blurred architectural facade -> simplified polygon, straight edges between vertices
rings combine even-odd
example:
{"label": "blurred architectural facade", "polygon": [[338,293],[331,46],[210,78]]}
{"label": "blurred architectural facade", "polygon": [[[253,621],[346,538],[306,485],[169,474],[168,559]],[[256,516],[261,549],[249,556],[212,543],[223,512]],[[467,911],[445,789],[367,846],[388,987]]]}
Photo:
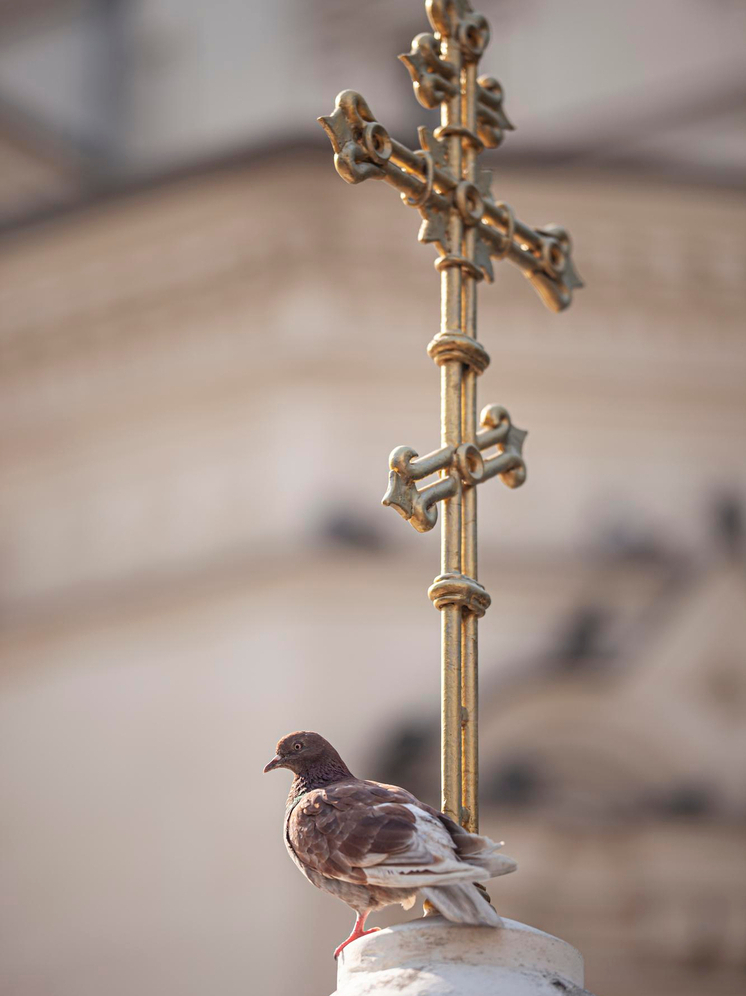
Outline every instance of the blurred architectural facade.
{"label": "blurred architectural facade", "polygon": [[[333,739],[360,775],[397,780],[437,803],[438,624],[425,590],[438,568],[438,536],[420,536],[380,503],[390,448],[406,442],[424,453],[438,443],[438,373],[424,351],[439,318],[431,250],[415,243],[418,216],[374,184],[360,196],[335,176],[330,155],[301,140],[272,157],[258,147],[167,176],[137,172],[128,156],[112,154],[119,178],[93,183],[60,137],[22,133],[5,119],[1,204],[8,203],[0,285],[0,562],[0,833],[0,990],[13,996],[327,992],[333,990],[331,951],[349,924],[348,911],[302,882],[281,847],[284,776],[260,776],[277,738],[293,728],[314,728]],[[494,599],[482,629],[482,786],[485,832],[505,839],[521,870],[493,886],[499,911],[567,938],[587,957],[587,986],[602,996],[736,996],[746,973],[746,873],[742,859],[746,813],[746,622],[741,514],[746,493],[745,203],[741,191],[682,158],[676,182],[621,162],[596,169],[576,132],[577,165],[550,168],[551,146],[499,170],[493,188],[531,223],[562,222],[572,231],[585,288],[568,314],[550,315],[507,263],[480,299],[480,334],[493,360],[479,386],[481,401],[502,403],[527,430],[528,483],[514,494],[495,485],[481,495],[482,579]],[[344,44],[355,28],[330,1],[328,16],[341,30],[334,80],[346,82]],[[391,52],[423,23],[418,2],[408,29],[392,15]],[[315,111],[328,110],[337,84],[324,78],[325,95],[306,94]],[[707,45],[698,65],[731,66]],[[137,5],[141,16],[168,9],[163,3]],[[396,99],[408,100],[403,73]]]}
{"label": "blurred architectural facade", "polygon": [[[230,152],[282,149],[316,140],[323,147],[315,117],[330,110],[335,93],[347,86],[364,94],[381,122],[403,141],[413,141],[424,112],[411,95],[406,70],[394,59],[426,25],[423,0],[375,0],[361,5],[342,0],[213,0],[31,0],[0,0],[0,224],[59,206]],[[485,63],[503,82],[509,114],[520,131],[500,150],[500,163],[577,166],[657,174],[696,182],[741,185],[746,167],[746,122],[743,111],[746,83],[742,47],[746,24],[744,0],[628,0],[623,4],[593,0],[487,0],[477,5],[492,25],[493,41]]]}
{"label": "blurred architectural facade", "polygon": [[[424,589],[437,566],[437,535],[420,536],[380,505],[389,447],[407,441],[426,451],[437,439],[437,375],[423,349],[437,320],[437,278],[414,235],[418,220],[379,187],[360,198],[334,175],[327,158],[308,153],[277,164],[248,163],[151,188],[5,239],[2,297],[3,615],[2,733],[4,992],[39,993],[131,992],[245,990],[249,977],[269,991],[290,992],[305,978],[332,989],[328,951],[347,913],[305,885],[287,860],[279,836],[284,786],[258,775],[265,755],[286,728],[318,727],[347,750],[354,770],[403,781],[437,801],[438,626]],[[494,359],[480,386],[482,400],[503,402],[528,429],[529,483],[516,494],[496,487],[482,499],[482,576],[495,601],[483,628],[483,787],[486,829],[505,837],[522,870],[498,886],[504,913],[559,933],[587,955],[589,986],[605,995],[736,992],[743,978],[744,600],[738,509],[744,478],[743,204],[733,193],[580,177],[504,173],[499,182],[532,221],[556,211],[575,233],[586,287],[573,313],[548,315],[518,275],[502,267],[496,286],[482,294],[482,335]],[[293,933],[298,964],[283,957],[285,928]]]}

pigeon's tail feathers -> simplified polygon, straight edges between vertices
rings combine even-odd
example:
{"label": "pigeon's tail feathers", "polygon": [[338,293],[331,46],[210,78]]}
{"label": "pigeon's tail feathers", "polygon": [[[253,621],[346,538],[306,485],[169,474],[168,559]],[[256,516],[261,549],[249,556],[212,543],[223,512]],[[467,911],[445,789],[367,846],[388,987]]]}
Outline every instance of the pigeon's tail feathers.
{"label": "pigeon's tail feathers", "polygon": [[492,876],[486,869],[461,862],[452,861],[448,865],[445,861],[438,865],[423,866],[419,865],[411,866],[380,864],[365,868],[366,880],[367,884],[392,889],[417,889],[425,887],[455,884],[462,882],[470,883],[479,880],[485,881]]}
{"label": "pigeon's tail feathers", "polygon": [[473,925],[497,927],[502,926],[502,920],[473,883],[459,883],[455,884],[420,889],[422,898],[429,900],[445,918],[453,922]]}
{"label": "pigeon's tail feathers", "polygon": [[499,876],[516,870],[518,864],[511,858],[499,853],[502,843],[497,843],[484,836],[466,833],[459,828],[457,833],[452,836],[459,858],[473,866],[486,870],[490,878]]}
{"label": "pigeon's tail feathers", "polygon": [[496,853],[489,856],[486,861],[480,862],[481,867],[486,868],[491,878],[506,874],[517,870],[517,862],[513,859],[505,855]]}

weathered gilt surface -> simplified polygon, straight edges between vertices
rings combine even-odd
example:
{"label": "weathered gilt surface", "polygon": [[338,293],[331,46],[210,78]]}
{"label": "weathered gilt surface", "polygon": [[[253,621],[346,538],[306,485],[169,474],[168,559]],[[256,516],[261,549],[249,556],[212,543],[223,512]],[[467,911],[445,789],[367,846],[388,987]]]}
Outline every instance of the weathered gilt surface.
{"label": "weathered gilt surface", "polygon": [[[465,0],[426,0],[432,32],[416,35],[409,52],[399,56],[411,76],[416,97],[426,109],[440,109],[441,125],[434,130],[419,128],[420,148],[413,151],[391,137],[360,94],[347,89],[338,95],[332,114],[318,118],[332,143],[336,170],[347,183],[356,184],[369,179],[383,180],[400,192],[403,202],[419,211],[422,218],[418,239],[437,246],[436,268],[441,276],[441,327],[426,351],[441,370],[441,448],[424,456],[406,445],[391,452],[389,484],[382,504],[393,507],[421,533],[432,529],[438,520],[438,503],[443,502],[441,571],[428,592],[442,619],[442,810],[474,832],[478,829],[477,623],[491,602],[477,578],[477,485],[497,475],[510,488],[521,486],[527,475],[522,453],[525,431],[515,428],[507,411],[497,404],[484,407],[477,426],[476,378],[489,366],[489,355],[476,338],[477,283],[494,278],[493,261],[507,259],[523,272],[548,308],[559,312],[570,305],[574,289],[582,286],[572,261],[570,237],[563,227],[549,224],[536,229],[519,220],[509,205],[491,197],[491,174],[476,164],[483,149],[496,149],[513,127],[503,107],[503,89],[495,78],[477,75],[477,66],[491,36],[487,20]],[[436,479],[418,488],[417,483],[434,475]]]}

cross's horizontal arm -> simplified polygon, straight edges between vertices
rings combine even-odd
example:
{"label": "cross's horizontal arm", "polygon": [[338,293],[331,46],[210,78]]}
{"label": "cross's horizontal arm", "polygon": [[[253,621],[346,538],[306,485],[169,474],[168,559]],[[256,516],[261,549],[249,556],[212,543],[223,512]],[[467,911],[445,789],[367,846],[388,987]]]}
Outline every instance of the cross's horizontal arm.
{"label": "cross's horizontal arm", "polygon": [[583,286],[572,262],[570,236],[556,224],[534,229],[517,219],[508,204],[494,202],[489,193],[490,173],[482,170],[477,184],[454,178],[446,166],[444,145],[426,127],[418,130],[423,148],[415,152],[390,137],[384,127],[375,120],[364,98],[354,91],[346,90],[338,95],[333,114],[318,118],[333,145],[336,171],[348,183],[355,184],[367,179],[382,179],[400,192],[405,203],[420,210],[423,220],[418,237],[421,242],[435,242],[444,256],[460,250],[448,244],[448,219],[453,210],[458,211],[466,226],[475,228],[477,236],[475,261],[463,260],[463,270],[478,278],[493,279],[491,258],[508,258],[528,278],[546,306],[559,312],[571,304],[573,289]]}
{"label": "cross's horizontal arm", "polygon": [[[420,532],[430,531],[437,522],[437,503],[458,493],[460,487],[471,487],[498,475],[509,488],[519,487],[526,480],[526,469],[522,454],[523,443],[527,433],[513,425],[506,409],[497,405],[489,405],[482,410],[480,420],[483,427],[476,437],[476,444],[464,443],[457,447],[445,446],[422,457],[409,447],[401,446],[393,450],[389,459],[390,468],[388,489],[382,501],[383,505],[393,507]],[[415,482],[438,472],[444,474],[436,481],[418,490]],[[481,451],[497,446],[498,454],[484,458]]]}

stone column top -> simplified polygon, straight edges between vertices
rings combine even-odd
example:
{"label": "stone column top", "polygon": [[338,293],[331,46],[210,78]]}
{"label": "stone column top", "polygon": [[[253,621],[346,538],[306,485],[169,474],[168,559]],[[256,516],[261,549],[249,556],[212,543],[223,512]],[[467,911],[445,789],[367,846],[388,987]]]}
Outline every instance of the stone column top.
{"label": "stone column top", "polygon": [[583,996],[584,967],[581,954],[565,941],[532,927],[504,918],[502,928],[471,927],[452,923],[439,916],[429,916],[370,934],[347,946],[339,957],[337,996],[361,996],[390,993],[400,996],[563,996]]}

